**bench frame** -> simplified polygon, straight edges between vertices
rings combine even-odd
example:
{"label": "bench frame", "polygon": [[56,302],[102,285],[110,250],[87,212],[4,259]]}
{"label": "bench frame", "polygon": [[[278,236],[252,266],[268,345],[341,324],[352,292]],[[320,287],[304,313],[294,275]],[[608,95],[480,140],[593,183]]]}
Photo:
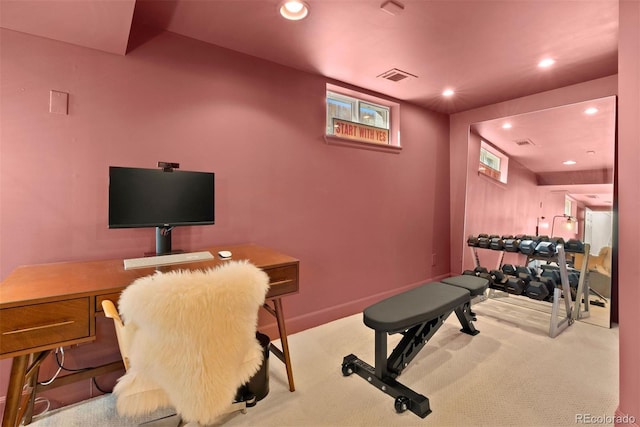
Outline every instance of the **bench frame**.
{"label": "bench frame", "polygon": [[403,412],[409,410],[424,419],[431,411],[428,398],[403,385],[395,379],[403,371],[429,340],[444,323],[451,313],[455,312],[462,326],[461,332],[471,335],[476,335],[480,332],[474,328],[470,299],[453,309],[443,312],[435,318],[412,326],[401,333],[403,337],[393,350],[391,354],[387,359],[387,332],[375,330],[375,367],[371,366],[352,353],[344,357],[342,365],[342,374],[348,376],[354,373],[365,379],[370,383],[395,399],[394,405],[397,412]]}

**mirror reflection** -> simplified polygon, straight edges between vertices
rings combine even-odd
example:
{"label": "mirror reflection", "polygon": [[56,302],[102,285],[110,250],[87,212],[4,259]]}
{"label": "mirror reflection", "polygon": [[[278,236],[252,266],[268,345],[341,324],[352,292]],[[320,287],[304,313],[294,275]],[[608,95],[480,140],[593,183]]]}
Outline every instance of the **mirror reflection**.
{"label": "mirror reflection", "polygon": [[[466,197],[465,236],[484,234],[499,236],[544,236],[561,238],[565,241],[572,239],[582,241],[589,250],[586,254],[567,252],[567,263],[579,273],[582,267],[585,284],[588,288],[588,311],[581,320],[610,328],[611,292],[611,265],[615,136],[615,97],[611,96],[530,113],[490,120],[471,125],[469,135],[469,170]],[[478,250],[466,246],[463,251],[463,270],[473,270],[480,265],[490,270],[499,269],[506,264],[523,265],[531,261],[530,267],[542,271],[544,261],[533,261],[521,253],[490,250]],[[502,298],[510,302],[550,311],[550,304],[519,296],[512,298]]]}

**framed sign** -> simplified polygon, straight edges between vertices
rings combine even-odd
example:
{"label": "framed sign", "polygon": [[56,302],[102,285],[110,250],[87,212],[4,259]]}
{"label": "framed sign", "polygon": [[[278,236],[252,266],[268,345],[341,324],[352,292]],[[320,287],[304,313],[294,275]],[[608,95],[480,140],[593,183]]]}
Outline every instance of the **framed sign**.
{"label": "framed sign", "polygon": [[333,136],[345,139],[356,141],[385,145],[389,145],[389,130],[354,122],[333,118]]}

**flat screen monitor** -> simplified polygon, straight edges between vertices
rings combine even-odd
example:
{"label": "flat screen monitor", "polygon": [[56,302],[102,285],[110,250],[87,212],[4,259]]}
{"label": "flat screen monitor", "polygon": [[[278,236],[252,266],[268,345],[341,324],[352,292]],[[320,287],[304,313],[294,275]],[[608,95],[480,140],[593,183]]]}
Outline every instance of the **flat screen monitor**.
{"label": "flat screen monitor", "polygon": [[[109,170],[109,209],[108,220],[109,228],[131,228],[156,227],[156,254],[171,253],[170,242],[171,230],[174,226],[215,224],[215,200],[214,173],[204,172],[136,168],[111,166]],[[160,243],[158,239],[165,239]]]}

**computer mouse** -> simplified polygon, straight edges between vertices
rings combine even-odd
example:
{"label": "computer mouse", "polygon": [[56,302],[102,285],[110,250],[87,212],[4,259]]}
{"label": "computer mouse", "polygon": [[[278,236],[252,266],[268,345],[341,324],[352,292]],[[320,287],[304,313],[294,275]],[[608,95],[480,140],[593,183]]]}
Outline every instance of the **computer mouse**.
{"label": "computer mouse", "polygon": [[230,258],[232,255],[233,254],[229,251],[227,250],[223,250],[218,252],[219,257],[222,259]]}

